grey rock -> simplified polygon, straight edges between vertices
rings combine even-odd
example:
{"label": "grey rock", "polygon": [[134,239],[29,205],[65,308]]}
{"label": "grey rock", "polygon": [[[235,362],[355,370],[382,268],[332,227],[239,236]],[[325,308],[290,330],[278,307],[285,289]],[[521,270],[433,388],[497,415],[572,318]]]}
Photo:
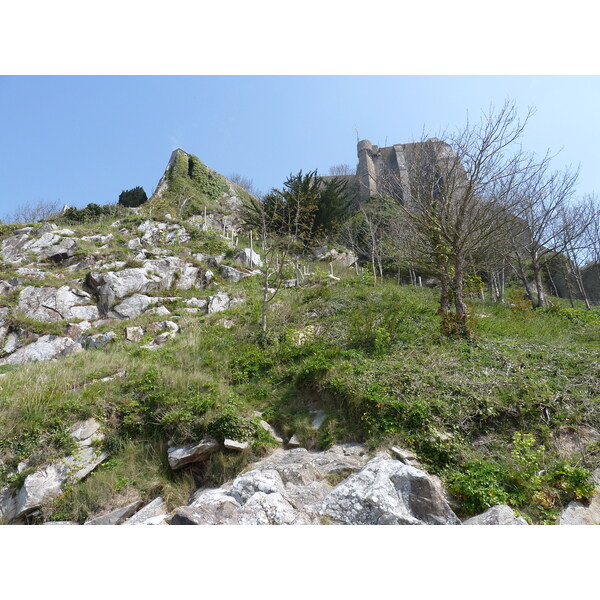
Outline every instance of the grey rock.
{"label": "grey rock", "polygon": [[243,266],[251,269],[260,268],[264,265],[259,254],[249,248],[244,248],[240,253],[236,260],[237,263]]}
{"label": "grey rock", "polygon": [[110,512],[94,518],[84,523],[84,525],[118,525],[136,513],[142,504],[141,499],[125,506],[114,510]]}
{"label": "grey rock", "polygon": [[153,308],[146,311],[145,314],[163,316],[167,316],[171,315],[171,313],[166,307],[161,305]]}
{"label": "grey rock", "polygon": [[341,483],[324,499],[321,510],[321,514],[337,523],[352,524],[460,524],[460,521],[453,512],[436,484],[427,473],[393,459],[386,455],[380,455],[370,461],[362,470]]}
{"label": "grey rock", "polygon": [[124,300],[113,308],[114,312],[121,318],[133,319],[138,317],[146,311],[151,306],[159,302],[159,299],[140,294],[134,294]]}
{"label": "grey rock", "polygon": [[211,314],[223,311],[229,308],[231,299],[227,293],[221,292],[213,296],[209,297],[208,304],[208,314]]}
{"label": "grey rock", "polygon": [[158,497],[141,509],[128,519],[124,521],[123,525],[141,525],[146,523],[147,521],[156,517],[162,517],[166,511],[166,506],[162,498]]}
{"label": "grey rock", "polygon": [[126,340],[132,342],[140,342],[144,334],[144,331],[142,327],[127,327],[126,330]]}
{"label": "grey rock", "polygon": [[164,320],[166,321],[162,321],[149,324],[147,328],[150,332],[156,333],[167,330],[175,333],[179,331],[178,325],[174,322],[169,320]]}
{"label": "grey rock", "polygon": [[16,310],[22,312],[27,318],[45,322],[54,322],[63,320],[80,319],[91,321],[99,318],[99,312],[96,306],[91,304],[91,296],[85,292],[65,286],[59,288],[51,287],[30,287],[25,288],[20,292]]}
{"label": "grey rock", "polygon": [[46,335],[41,337],[36,341],[18,349],[9,356],[0,361],[0,365],[5,364],[11,364],[18,365],[46,361],[75,354],[83,351],[82,345],[74,341],[70,338],[53,335]]}
{"label": "grey rock", "polygon": [[70,430],[71,435],[76,441],[81,442],[88,440],[99,431],[100,425],[94,418],[89,418],[89,419],[75,423]]}
{"label": "grey rock", "polygon": [[8,487],[0,489],[0,524],[6,524],[13,520],[17,514],[17,499],[15,491]]}
{"label": "grey rock", "polygon": [[249,446],[249,442],[241,442],[227,438],[225,438],[223,444],[226,449],[240,451],[246,450]]}
{"label": "grey rock", "polygon": [[43,249],[40,253],[40,257],[57,262],[64,261],[74,256],[78,248],[76,240],[69,238],[62,238],[59,242]]}
{"label": "grey rock", "polygon": [[505,505],[497,505],[490,508],[483,513],[468,519],[463,522],[463,525],[528,525],[527,521],[521,517],[517,517],[509,506]]}
{"label": "grey rock", "polygon": [[240,270],[230,266],[225,265],[221,265],[220,270],[221,274],[226,278],[231,280],[234,282],[238,282],[247,277],[251,276],[253,273]]}
{"label": "grey rock", "polygon": [[219,443],[212,438],[203,438],[199,443],[182,446],[173,446],[168,449],[168,461],[171,468],[176,470],[192,463],[204,460],[210,454],[219,448]]}
{"label": "grey rock", "polygon": [[295,433],[289,440],[287,444],[288,446],[292,448],[296,448],[301,446],[301,443],[297,437]]}
{"label": "grey rock", "polygon": [[115,340],[116,332],[111,331],[105,333],[97,334],[86,337],[83,342],[83,346],[88,350],[93,349],[99,349],[103,348]]}
{"label": "grey rock", "polygon": [[390,452],[391,450],[392,455],[402,462],[409,465],[419,467],[420,463],[417,457],[412,453],[403,449],[396,447],[391,447]]}

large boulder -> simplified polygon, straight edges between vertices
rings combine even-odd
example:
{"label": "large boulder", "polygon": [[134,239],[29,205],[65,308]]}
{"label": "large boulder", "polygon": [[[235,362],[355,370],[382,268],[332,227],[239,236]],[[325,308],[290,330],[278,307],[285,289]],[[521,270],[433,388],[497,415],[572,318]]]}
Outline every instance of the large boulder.
{"label": "large boulder", "polygon": [[79,319],[91,321],[99,318],[100,314],[97,307],[91,303],[91,296],[86,292],[65,286],[59,288],[51,287],[35,287],[31,286],[25,288],[20,292],[16,310],[21,312],[28,318],[39,321],[50,322],[65,320]]}
{"label": "large boulder", "polygon": [[68,337],[63,337],[55,335],[46,335],[41,337],[36,341],[31,343],[16,350],[9,356],[0,361],[0,365],[9,364],[18,365],[46,361],[75,354],[83,351],[82,345]]}
{"label": "large boulder", "polygon": [[373,459],[359,472],[337,486],[323,501],[321,514],[335,523],[346,524],[407,524],[411,525],[432,524],[461,524],[449,506],[437,484],[428,474],[414,467],[404,464],[385,455],[380,455]]}

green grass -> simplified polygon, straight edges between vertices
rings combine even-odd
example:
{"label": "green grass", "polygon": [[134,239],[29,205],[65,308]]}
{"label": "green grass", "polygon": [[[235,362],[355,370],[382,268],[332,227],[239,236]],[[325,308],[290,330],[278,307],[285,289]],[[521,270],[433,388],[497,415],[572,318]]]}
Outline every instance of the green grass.
{"label": "green grass", "polygon": [[[219,485],[274,446],[257,422],[254,411],[260,411],[288,437],[295,433],[308,448],[324,448],[336,442],[361,441],[376,449],[395,444],[414,450],[429,472],[438,473],[461,503],[461,517],[483,510],[493,503],[506,502],[533,522],[551,522],[566,501],[589,496],[586,477],[600,464],[599,448],[590,448],[565,462],[557,453],[552,437],[559,428],[587,425],[600,430],[600,326],[599,311],[572,310],[564,301],[544,310],[516,310],[507,305],[471,301],[473,340],[450,340],[440,337],[436,290],[384,283],[375,285],[348,269],[335,269],[342,281],[336,285],[327,284],[328,265],[310,262],[311,272],[302,288],[282,289],[270,306],[268,344],[259,347],[261,299],[260,278],[248,278],[237,284],[222,279],[214,268],[218,286],[203,290],[171,290],[150,295],[206,298],[217,290],[247,297],[245,304],[211,316],[185,313],[183,302],[167,303],[181,329],[177,336],[155,352],[124,341],[124,328],[162,320],[154,315],[108,325],[88,333],[114,330],[118,340],[100,351],[89,351],[57,362],[1,369],[0,383],[0,486],[15,481],[14,470],[19,461],[32,456],[34,465],[65,454],[65,432],[76,420],[93,416],[101,422],[112,460],[66,493],[59,502],[43,509],[48,517],[81,521],[132,498],[148,499],[160,493],[172,507],[186,502],[190,492],[201,484]],[[245,453],[218,452],[199,471],[174,474],[165,466],[167,441],[190,442],[205,434],[249,440],[252,447]],[[216,253],[218,237],[198,234],[177,249]],[[16,317],[12,325],[41,333],[62,333],[64,323],[38,324]],[[123,251],[124,236],[110,241],[103,257],[110,260],[135,254]],[[323,409],[328,417],[319,430],[311,429],[311,410]],[[147,216],[131,215],[121,219],[131,230]],[[104,383],[99,380],[124,368],[127,375]],[[93,229],[115,232],[106,219]],[[225,317],[236,323],[230,330],[218,325]],[[539,468],[533,475],[525,468],[527,460]],[[85,273],[63,272],[75,280]],[[78,224],[77,236],[90,232]],[[98,251],[92,242],[82,250]]]}

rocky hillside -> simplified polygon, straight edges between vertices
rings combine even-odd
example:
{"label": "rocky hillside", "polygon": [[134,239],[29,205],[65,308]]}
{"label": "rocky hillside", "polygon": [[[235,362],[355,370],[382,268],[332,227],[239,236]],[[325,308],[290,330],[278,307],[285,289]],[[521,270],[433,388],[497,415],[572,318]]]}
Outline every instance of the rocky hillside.
{"label": "rocky hillside", "polygon": [[82,223],[70,223],[59,217],[50,222],[2,227],[0,241],[0,520],[9,523],[170,524],[330,524],[503,524],[600,522],[598,485],[600,481],[599,322],[569,310],[529,312],[521,307],[473,305],[478,314],[476,341],[443,341],[437,333],[435,296],[428,289],[385,282],[376,285],[355,267],[356,257],[342,248],[319,247],[312,255],[296,256],[284,270],[285,282],[269,309],[269,345],[259,345],[263,261],[262,248],[252,248],[238,211],[247,193],[203,165],[196,157],[175,150],[153,197],[144,206]]}

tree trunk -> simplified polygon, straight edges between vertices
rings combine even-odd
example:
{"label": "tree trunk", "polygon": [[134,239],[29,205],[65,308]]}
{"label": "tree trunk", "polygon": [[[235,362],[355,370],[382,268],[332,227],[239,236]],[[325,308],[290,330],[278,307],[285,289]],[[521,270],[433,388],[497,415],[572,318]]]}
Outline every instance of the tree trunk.
{"label": "tree trunk", "polygon": [[534,278],[536,290],[537,298],[537,307],[545,307],[547,304],[545,293],[542,280],[541,272],[541,268],[536,255],[532,262],[532,268],[534,272]]}
{"label": "tree trunk", "polygon": [[268,296],[269,293],[268,288],[269,270],[267,266],[265,269],[265,274],[263,290],[262,315],[261,316],[261,328],[260,343],[263,344],[266,342],[267,336],[267,318]]}

